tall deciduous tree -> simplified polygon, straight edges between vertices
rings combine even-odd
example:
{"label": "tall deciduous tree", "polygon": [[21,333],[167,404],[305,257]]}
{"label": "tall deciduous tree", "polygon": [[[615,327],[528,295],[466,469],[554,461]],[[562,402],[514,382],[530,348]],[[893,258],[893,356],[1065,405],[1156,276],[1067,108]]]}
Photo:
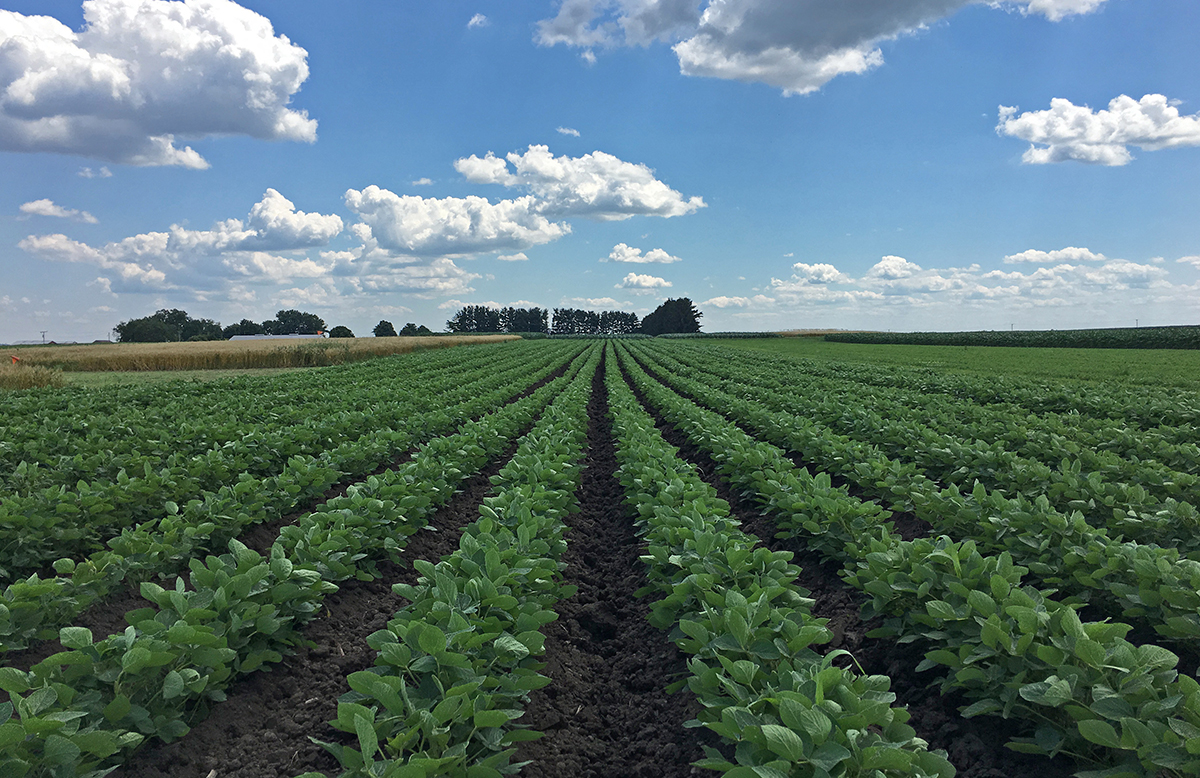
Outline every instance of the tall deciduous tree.
{"label": "tall deciduous tree", "polygon": [[694,305],[690,299],[686,298],[669,299],[663,303],[654,311],[646,316],[641,323],[642,333],[650,335],[657,335],[671,333],[693,333],[701,331],[699,320],[703,315]]}
{"label": "tall deciduous tree", "polygon": [[373,333],[375,337],[394,337],[398,335],[393,324],[389,321],[385,320],[381,320],[373,329]]}

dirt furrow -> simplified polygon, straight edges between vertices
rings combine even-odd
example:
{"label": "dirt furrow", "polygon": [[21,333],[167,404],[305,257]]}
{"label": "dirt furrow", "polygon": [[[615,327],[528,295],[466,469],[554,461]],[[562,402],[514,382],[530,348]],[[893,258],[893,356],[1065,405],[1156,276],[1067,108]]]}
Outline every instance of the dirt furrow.
{"label": "dirt furrow", "polygon": [[543,739],[522,745],[517,760],[532,760],[520,774],[533,778],[672,778],[699,773],[690,763],[704,756],[700,746],[706,731],[682,727],[698,713],[698,703],[689,691],[667,694],[665,687],[685,672],[684,656],[646,621],[650,603],[633,595],[646,582],[639,556],[643,547],[621,501],[622,490],[614,474],[617,466],[601,366],[594,381],[589,410],[588,453],[580,491],[581,512],[568,519],[565,583],[579,586],[578,593],[558,606],[559,619],[546,626],[545,671],[553,683],[532,695],[523,722],[547,734]]}

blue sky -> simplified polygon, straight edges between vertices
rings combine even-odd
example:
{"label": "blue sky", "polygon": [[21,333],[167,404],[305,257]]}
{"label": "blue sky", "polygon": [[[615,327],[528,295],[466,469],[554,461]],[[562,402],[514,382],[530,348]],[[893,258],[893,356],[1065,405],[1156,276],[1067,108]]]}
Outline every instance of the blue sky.
{"label": "blue sky", "polygon": [[117,322],[171,306],[227,324],[296,306],[366,335],[379,319],[439,327],[462,303],[650,311],[666,297],[688,296],[702,308],[706,330],[832,327],[884,329],[991,329],[1200,323],[1200,61],[1194,56],[1200,6],[1192,0],[553,0],[420,3],[192,0],[0,0],[0,341],[103,339]]}

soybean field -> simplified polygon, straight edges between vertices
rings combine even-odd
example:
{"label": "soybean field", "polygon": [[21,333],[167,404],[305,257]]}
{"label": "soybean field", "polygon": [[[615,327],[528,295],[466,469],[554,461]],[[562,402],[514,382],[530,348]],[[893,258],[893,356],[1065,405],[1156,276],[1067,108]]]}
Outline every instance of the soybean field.
{"label": "soybean field", "polygon": [[851,778],[1042,776],[1178,778],[1200,774],[1200,393],[1177,389],[965,374],[779,356],[688,340],[546,340],[467,345],[257,378],[25,390],[0,394],[0,777],[417,778],[428,776]]}

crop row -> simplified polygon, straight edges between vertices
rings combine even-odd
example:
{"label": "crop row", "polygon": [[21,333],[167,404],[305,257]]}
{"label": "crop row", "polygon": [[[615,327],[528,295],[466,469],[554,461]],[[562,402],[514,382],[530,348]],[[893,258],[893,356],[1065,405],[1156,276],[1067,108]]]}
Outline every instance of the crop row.
{"label": "crop row", "polygon": [[417,358],[358,364],[344,369],[213,382],[180,382],[118,386],[101,391],[74,389],[51,393],[8,393],[0,398],[0,490],[21,494],[45,486],[116,479],[121,470],[138,475],[147,463],[156,472],[181,458],[197,457],[232,444],[260,443],[245,455],[245,470],[270,466],[271,457],[309,453],[330,435],[326,427],[343,417],[376,416],[375,425],[385,425],[390,403],[379,403],[378,397],[403,397],[428,380],[455,373],[469,374],[518,348],[499,346],[428,352]]}
{"label": "crop row", "polygon": [[480,507],[480,518],[464,530],[458,549],[438,562],[418,561],[413,565],[423,574],[416,584],[394,586],[409,602],[386,627],[367,638],[370,646],[378,652],[374,668],[349,674],[333,727],[352,736],[352,743],[323,743],[344,768],[343,778],[444,775],[485,778],[511,772],[515,744],[541,735],[517,724],[529,693],[550,681],[537,672],[543,648],[542,627],[556,618],[552,605],[574,591],[561,583],[561,556],[566,546],[564,516],[578,510],[576,498],[586,436],[588,392],[602,352],[596,347],[569,387],[555,399],[535,428],[522,438],[513,457],[492,480],[496,488]]}
{"label": "crop row", "polygon": [[[159,470],[144,460],[138,473],[119,472],[115,480],[80,481],[72,488],[62,485],[9,494],[0,500],[0,570],[9,581],[23,578],[61,557],[76,558],[103,549],[105,542],[125,528],[166,515],[174,505],[216,490],[244,476],[265,478],[277,475],[298,455],[314,462],[323,452],[360,439],[367,431],[407,424],[413,415],[437,409],[429,392],[415,389],[401,394],[396,401],[380,402],[387,389],[359,389],[356,395],[366,403],[374,399],[377,412],[348,414],[343,411],[311,424],[303,436],[293,426],[276,430],[248,429],[242,439],[196,455],[171,455]],[[466,375],[452,370],[447,376],[430,376],[426,385],[435,391],[452,389],[462,383],[487,377],[496,367],[485,362]],[[545,353],[526,352],[525,370],[535,369],[534,364],[548,361]],[[520,375],[521,365],[509,366],[509,377]],[[290,436],[308,439],[308,443],[298,448]],[[550,358],[565,359],[565,351]]]}
{"label": "crop row", "polygon": [[1048,348],[1200,349],[1200,327],[1172,326],[1167,327],[1110,328],[1098,329],[1058,330],[939,332],[917,332],[903,333],[861,332],[832,333],[824,337],[829,341],[866,344],[886,344],[1026,347]]}
{"label": "crop row", "polygon": [[[1164,497],[1176,497],[1196,485],[1196,474],[1200,473],[1200,449],[1193,434],[1178,442],[1166,441],[1158,431],[1140,430],[1119,419],[1100,419],[1071,414],[1044,413],[1039,415],[1012,403],[984,404],[927,390],[926,386],[905,387],[889,384],[877,375],[849,365],[822,365],[779,359],[761,359],[755,354],[725,349],[722,360],[741,375],[771,388],[787,387],[792,393],[802,391],[836,407],[852,403],[887,419],[901,418],[918,421],[938,432],[969,441],[985,440],[1003,446],[1005,450],[1055,467],[1064,459],[1082,459],[1085,470],[1102,472],[1111,480],[1130,480],[1113,477],[1121,470],[1149,465],[1164,471],[1178,471],[1185,476],[1177,484],[1169,472],[1136,480],[1151,489],[1162,488]],[[675,344],[668,352],[685,359],[700,357],[711,351],[682,348]],[[1170,428],[1172,438],[1180,432]]]}
{"label": "crop row", "polygon": [[833,663],[844,651],[821,654],[814,648],[830,641],[833,633],[810,612],[811,601],[795,580],[800,569],[790,563],[791,552],[772,552],[741,531],[729,514],[729,507],[665,441],[621,377],[616,359],[610,359],[606,377],[622,485],[646,540],[649,592],[661,595],[652,607],[651,623],[670,630],[671,639],[690,656],[687,684],[704,708],[695,725],[710,728],[732,746],[733,762],[714,749],[701,764],[733,778],[773,775],[953,776],[954,770],[941,754],[930,752],[907,724],[908,712],[890,705],[895,699],[886,676],[863,676]]}
{"label": "crop row", "polygon": [[[319,458],[293,458],[281,474],[261,480],[243,475],[237,482],[168,510],[163,518],[127,529],[109,542],[109,548],[91,555],[79,565],[67,559],[55,563],[58,575],[44,579],[35,575],[7,586],[0,596],[0,645],[5,651],[25,647],[31,640],[50,638],[85,609],[125,581],[134,583],[174,573],[186,566],[189,558],[220,548],[250,525],[275,518],[319,495],[340,479],[365,475],[413,445],[453,430],[458,424],[506,402],[523,389],[561,367],[554,362],[540,366],[521,362],[506,370],[495,371],[442,394],[446,405],[437,412],[415,416],[397,429],[376,430],[322,454]],[[52,554],[55,547],[45,544]]]}
{"label": "crop row", "polygon": [[[840,474],[876,498],[902,510],[910,510],[937,530],[973,540],[991,552],[1008,551],[1018,563],[1027,566],[1044,585],[1057,587],[1080,602],[1092,602],[1105,613],[1118,614],[1168,639],[1189,647],[1200,634],[1200,562],[1182,557],[1177,549],[1113,539],[1105,529],[1091,527],[1078,512],[1064,514],[1054,510],[1043,496],[1031,501],[1019,495],[1013,499],[977,484],[966,494],[953,485],[943,490],[913,465],[890,460],[873,447],[837,435],[801,417],[774,411],[669,370],[660,373],[669,384],[734,418],[759,435],[832,473]],[[1166,536],[1175,530],[1165,521],[1160,531]],[[1186,534],[1177,543],[1186,544]]]}
{"label": "crop row", "polygon": [[1011,553],[981,554],[975,542],[956,542],[947,537],[901,541],[878,504],[862,501],[831,485],[827,474],[814,477],[791,462],[782,449],[753,439],[723,416],[683,398],[649,376],[632,358],[622,363],[648,400],[695,445],[710,455],[733,486],[769,510],[781,531],[801,536],[815,550],[845,566],[847,581],[872,597],[868,611],[889,617],[878,636],[919,643],[928,650],[919,671],[942,667],[942,689],[958,689],[973,701],[963,715],[1002,715],[1028,723],[1030,736],[1013,743],[1014,748],[1031,753],[1071,755],[1094,776],[1189,775],[1200,769],[1200,684],[1175,670],[1179,658],[1164,648],[1127,642],[1128,624],[1082,621],[1071,604],[1055,600],[1052,590],[1040,590],[1026,581],[1027,568],[1014,564]]}
{"label": "crop row", "polygon": [[879,386],[901,387],[928,393],[939,393],[988,405],[1018,406],[1039,414],[1080,415],[1078,423],[1086,427],[1091,421],[1106,426],[1113,420],[1122,420],[1169,442],[1194,444],[1200,419],[1200,393],[1175,389],[1063,380],[1047,381],[1004,375],[979,376],[922,368],[914,368],[877,364],[857,364],[825,360],[793,360],[756,353],[761,363],[793,370],[798,364],[806,372]]}
{"label": "crop row", "polygon": [[[1144,457],[1125,458],[1111,451],[1097,451],[1041,429],[1037,419],[936,396],[932,398],[841,381],[788,374],[734,363],[738,381],[775,395],[785,411],[811,418],[841,432],[877,444],[892,457],[913,459],[933,477],[947,483],[968,483],[975,478],[1012,493],[1047,494],[1056,508],[1082,507],[1089,516],[1104,522],[1119,512],[1131,515],[1164,511],[1182,528],[1200,524],[1193,502],[1200,498],[1200,477]],[[1175,448],[1175,460],[1186,459],[1186,469],[1200,472],[1200,450],[1193,445],[1197,458],[1186,457],[1190,452]],[[984,425],[963,422],[973,410],[988,418]],[[724,359],[719,369],[729,373],[732,364]]]}
{"label": "crop row", "polygon": [[189,723],[224,698],[224,690],[236,677],[281,659],[282,653],[302,638],[299,627],[316,613],[325,594],[336,589],[336,581],[374,576],[376,560],[396,557],[406,538],[424,526],[430,515],[453,495],[456,485],[507,449],[510,443],[575,376],[570,372],[450,435],[424,444],[405,465],[371,477],[282,530],[266,559],[234,540],[225,555],[191,560],[189,580],[177,579],[173,589],[145,582],[141,592],[154,606],[129,612],[127,630],[95,642],[89,630],[69,626],[60,630],[60,641],[68,650],[52,655],[26,672],[11,668],[0,668],[0,686],[11,698],[0,709],[0,774],[64,777],[92,775],[149,736],[172,740],[188,732]]}

